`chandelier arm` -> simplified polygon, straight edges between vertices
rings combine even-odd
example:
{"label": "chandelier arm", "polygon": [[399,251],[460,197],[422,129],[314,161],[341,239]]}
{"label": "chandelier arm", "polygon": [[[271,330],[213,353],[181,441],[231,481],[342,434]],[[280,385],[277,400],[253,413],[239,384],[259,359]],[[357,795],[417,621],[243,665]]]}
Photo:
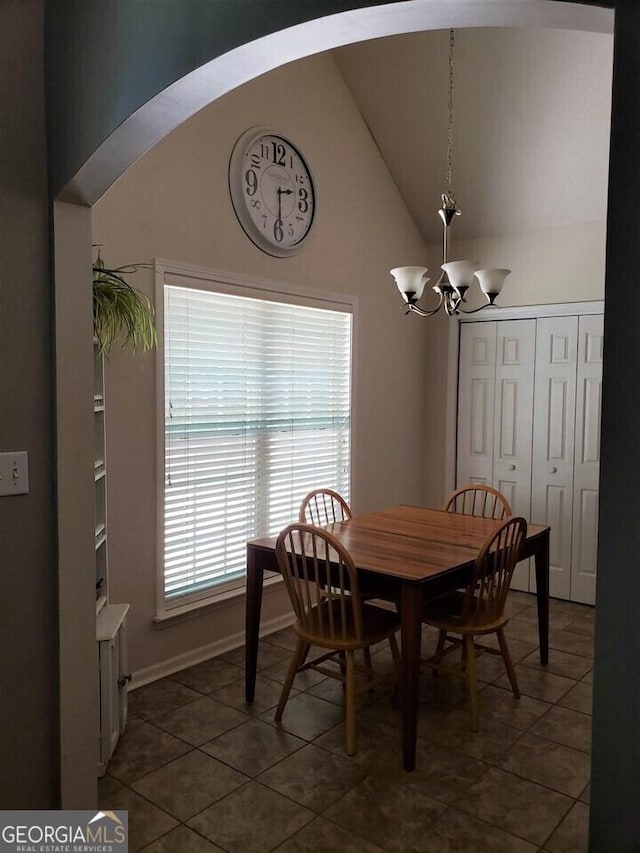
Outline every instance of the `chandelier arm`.
{"label": "chandelier arm", "polygon": [[445,298],[445,309],[448,316],[453,316],[459,312],[459,307],[463,300],[458,294],[454,292],[448,293]]}
{"label": "chandelier arm", "polygon": [[473,314],[478,312],[487,308],[499,308],[499,306],[494,303],[487,303],[475,309],[470,310],[458,309],[458,313],[465,314]]}
{"label": "chandelier arm", "polygon": [[415,313],[422,317],[428,317],[437,313],[442,307],[444,298],[442,294],[440,294],[437,306],[431,310],[426,310],[422,308],[415,303],[408,303],[405,310],[405,314]]}

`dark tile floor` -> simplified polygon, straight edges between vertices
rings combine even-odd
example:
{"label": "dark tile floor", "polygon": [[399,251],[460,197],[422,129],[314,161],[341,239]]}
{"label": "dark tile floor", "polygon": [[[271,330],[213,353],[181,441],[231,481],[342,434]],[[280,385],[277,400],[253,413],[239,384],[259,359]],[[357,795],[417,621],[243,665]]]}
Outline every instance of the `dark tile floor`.
{"label": "dark tile floor", "polygon": [[[487,655],[479,660],[481,731],[472,734],[463,683],[454,679],[423,672],[416,771],[408,775],[401,770],[399,713],[390,705],[390,687],[362,694],[358,712],[358,754],[351,759],[345,755],[341,684],[310,671],[298,678],[281,725],[274,724],[273,714],[294,641],[289,629],[261,641],[256,703],[250,707],[243,703],[243,651],[236,650],[130,693],[130,721],[100,786],[101,808],[129,810],[130,850],[151,853],[382,853],[579,853],[586,850],[589,803],[593,608],[560,601],[551,601],[550,664],[542,669],[537,654],[535,596],[512,592],[508,606],[512,615],[507,632],[523,696],[514,700],[499,658]],[[392,676],[392,663],[388,648],[380,646],[373,659],[376,671]],[[422,649],[434,648],[434,634],[425,628]]]}

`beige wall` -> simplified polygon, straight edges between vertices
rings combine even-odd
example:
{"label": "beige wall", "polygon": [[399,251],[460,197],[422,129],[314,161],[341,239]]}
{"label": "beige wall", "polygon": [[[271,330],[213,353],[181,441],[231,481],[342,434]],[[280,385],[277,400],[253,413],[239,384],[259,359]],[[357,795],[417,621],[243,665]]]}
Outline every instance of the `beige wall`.
{"label": "beige wall", "polygon": [[[408,258],[423,259],[426,251],[378,152],[330,56],[319,56],[275,71],[224,97],[173,133],[133,166],[93,209],[93,240],[104,245],[103,256],[109,264],[144,261],[157,257],[284,282],[321,292],[350,294],[358,298],[355,350],[353,503],[358,512],[398,502],[420,502],[423,497],[422,423],[427,341],[422,323],[405,320],[387,270]],[[107,369],[109,527],[111,600],[132,602],[129,638],[131,668],[140,670],[243,630],[242,602],[236,602],[160,630],[153,625],[157,560],[156,547],[155,362],[153,356],[112,354]],[[297,142],[311,166],[318,190],[318,213],[312,236],[297,257],[273,259],[254,247],[239,228],[229,200],[226,166],[235,140],[248,127],[264,124],[279,130]],[[265,617],[283,612],[281,591],[265,600]],[[151,294],[151,277],[140,271],[137,284]]]}
{"label": "beige wall", "polygon": [[[604,280],[606,224],[604,220],[568,225],[525,233],[458,242],[453,245],[453,256],[472,258],[481,267],[501,267],[510,269],[513,273],[506,279],[504,292],[499,303],[505,307],[596,300],[604,299]],[[429,257],[437,257],[438,247],[430,247]],[[483,297],[470,302],[473,306],[481,304]]]}
{"label": "beige wall", "polygon": [[[455,220],[453,239],[489,238],[501,234],[529,234],[552,227],[604,221],[606,214],[613,41],[610,35],[565,30],[509,27],[456,30],[455,36],[453,142],[453,187],[463,215]],[[408,207],[428,244],[440,242],[440,221],[435,212],[445,187],[446,165],[449,31],[433,31],[360,43],[336,51],[337,62],[360,107]]]}

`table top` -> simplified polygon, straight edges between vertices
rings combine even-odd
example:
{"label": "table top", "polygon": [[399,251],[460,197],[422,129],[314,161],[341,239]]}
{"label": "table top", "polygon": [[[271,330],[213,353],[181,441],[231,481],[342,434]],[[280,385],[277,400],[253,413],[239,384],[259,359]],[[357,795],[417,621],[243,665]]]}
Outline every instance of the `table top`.
{"label": "table top", "polygon": [[[398,506],[353,517],[346,521],[329,524],[325,527],[347,548],[358,569],[401,579],[419,582],[471,564],[481,545],[500,523],[496,520],[464,515],[420,507]],[[549,527],[541,525],[528,524],[527,542],[548,533]],[[250,547],[274,550],[276,538],[261,538],[247,543]]]}

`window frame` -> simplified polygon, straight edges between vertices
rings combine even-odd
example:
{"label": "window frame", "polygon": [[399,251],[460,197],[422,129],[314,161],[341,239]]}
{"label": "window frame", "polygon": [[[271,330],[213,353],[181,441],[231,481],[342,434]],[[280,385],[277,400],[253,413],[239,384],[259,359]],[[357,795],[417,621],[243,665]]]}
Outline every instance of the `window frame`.
{"label": "window frame", "polygon": [[[155,360],[156,380],[156,581],[156,604],[154,622],[161,623],[195,614],[205,608],[226,603],[245,596],[245,579],[223,583],[213,589],[188,595],[175,604],[168,604],[164,594],[164,581],[165,415],[164,314],[164,284],[269,301],[341,311],[352,315],[351,336],[351,380],[350,384],[351,434],[349,453],[351,504],[355,504],[355,465],[354,438],[356,427],[357,372],[356,351],[358,298],[350,294],[340,294],[307,288],[290,282],[280,282],[156,258],[154,262],[155,292],[155,316],[158,341]],[[279,584],[282,580],[278,574],[265,577],[265,586]]]}

